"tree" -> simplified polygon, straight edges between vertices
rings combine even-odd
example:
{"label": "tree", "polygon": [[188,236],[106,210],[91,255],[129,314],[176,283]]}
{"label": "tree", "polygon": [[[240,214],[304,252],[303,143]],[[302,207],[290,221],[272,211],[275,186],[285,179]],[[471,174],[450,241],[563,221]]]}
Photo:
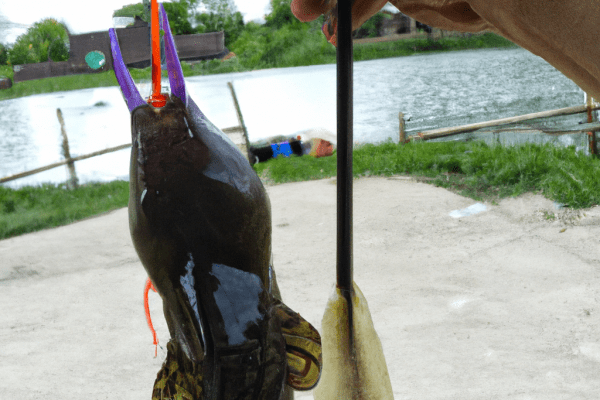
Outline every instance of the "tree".
{"label": "tree", "polygon": [[28,29],[26,33],[18,37],[9,54],[10,61],[13,65],[48,61],[50,58],[54,61],[64,61],[69,58],[68,49],[68,31],[64,24],[57,21],[51,18],[47,18],[36,23]]}
{"label": "tree", "polygon": [[8,50],[4,44],[0,43],[0,65],[7,65],[8,61]]}
{"label": "tree", "polygon": [[225,37],[225,46],[229,46],[238,39],[244,29],[244,23],[242,14],[237,9],[232,0],[202,0],[202,6],[203,12],[200,13],[196,12],[195,19],[197,25],[196,32],[201,33],[215,32],[224,31]]}
{"label": "tree", "polygon": [[[180,1],[168,3],[163,3],[164,8],[169,20],[169,25],[174,35],[189,34],[193,33],[193,29],[189,21],[190,10],[189,12],[190,4],[187,0],[180,0]],[[149,12],[146,12],[148,7],[142,3],[133,4],[127,5],[118,10],[114,11],[113,17],[129,17],[133,18],[138,17],[149,24],[150,20]]]}
{"label": "tree", "polygon": [[190,6],[197,8],[201,3],[201,7],[208,13],[212,13],[222,15],[228,15],[233,14],[237,12],[237,8],[232,0],[202,0],[196,1]]}
{"label": "tree", "polygon": [[244,29],[243,15],[239,12],[236,12],[231,14],[225,14],[205,13],[199,14],[195,17],[198,24],[196,28],[196,33],[203,33],[224,31],[225,39],[225,46],[229,46],[238,39]]}
{"label": "tree", "polygon": [[143,3],[138,3],[136,4],[132,4],[124,6],[120,9],[113,12],[113,17],[128,17],[133,18],[138,17],[147,22],[149,22],[149,19],[145,12]]}
{"label": "tree", "polygon": [[376,14],[366,21],[363,25],[353,32],[353,38],[370,38],[379,37],[381,28],[384,20],[389,17],[385,14],[380,12]]}
{"label": "tree", "polygon": [[235,52],[240,62],[244,67],[253,69],[258,68],[310,65],[323,63],[335,56],[335,49],[326,39],[320,30],[323,23],[323,16],[310,23],[300,23],[291,12],[290,4],[292,0],[271,0],[271,12],[265,18],[267,22],[263,25],[248,23],[237,41],[231,46],[231,50]]}
{"label": "tree", "polygon": [[195,33],[189,21],[189,5],[184,1],[178,1],[180,2],[167,3],[163,3],[164,8],[169,20],[169,25],[173,34],[175,35],[190,34]]}
{"label": "tree", "polygon": [[303,24],[292,14],[291,8],[291,0],[271,0],[271,7],[272,9],[271,13],[266,16],[266,21],[265,25],[270,28],[279,29],[284,26],[293,25],[297,25],[299,26]]}

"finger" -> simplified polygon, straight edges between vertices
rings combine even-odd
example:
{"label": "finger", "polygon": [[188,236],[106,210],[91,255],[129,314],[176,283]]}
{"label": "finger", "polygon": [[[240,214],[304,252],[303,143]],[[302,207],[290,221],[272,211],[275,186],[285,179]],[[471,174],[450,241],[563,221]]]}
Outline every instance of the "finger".
{"label": "finger", "polygon": [[[382,9],[388,1],[386,0],[354,0],[352,7],[352,29],[353,31],[357,29],[370,18]],[[323,28],[323,32],[329,42],[336,46],[337,46],[337,7],[334,7],[327,17]]]}
{"label": "finger", "polygon": [[328,13],[336,4],[336,0],[293,0],[291,4],[291,10],[297,19],[303,22],[308,22],[313,20],[319,17],[320,15]]}

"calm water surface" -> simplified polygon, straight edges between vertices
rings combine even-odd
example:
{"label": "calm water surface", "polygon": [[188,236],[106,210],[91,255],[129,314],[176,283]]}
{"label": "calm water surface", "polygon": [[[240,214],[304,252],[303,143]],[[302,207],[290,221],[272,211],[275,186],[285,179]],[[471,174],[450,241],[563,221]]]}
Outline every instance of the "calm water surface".
{"label": "calm water surface", "polygon": [[[359,143],[376,142],[398,138],[398,112],[406,113],[408,133],[448,126],[452,126],[582,104],[584,94],[575,84],[543,60],[521,49],[452,52],[368,61],[355,63],[354,94],[354,140]],[[56,108],[62,108],[73,156],[80,155],[131,141],[129,115],[118,88],[112,87],[45,94],[0,102],[0,177],[35,168],[60,160],[60,127],[56,115]],[[238,125],[227,82],[233,81],[251,141],[279,134],[287,135],[314,128],[324,128],[335,133],[335,65],[324,65],[187,78],[190,94],[208,117],[220,128]],[[80,181],[102,181],[128,177],[129,149],[75,163]],[[11,186],[49,182],[63,182],[66,178],[66,168],[61,167],[34,176],[14,181]],[[148,83],[140,83],[141,94],[148,94],[150,89]]]}

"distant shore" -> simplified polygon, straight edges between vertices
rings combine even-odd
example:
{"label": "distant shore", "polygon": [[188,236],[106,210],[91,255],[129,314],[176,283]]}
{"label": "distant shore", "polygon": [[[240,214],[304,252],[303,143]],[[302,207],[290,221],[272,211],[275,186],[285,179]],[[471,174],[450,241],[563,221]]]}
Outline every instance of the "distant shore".
{"label": "distant shore", "polygon": [[[481,35],[444,37],[435,39],[431,39],[425,36],[392,41],[382,38],[378,40],[358,41],[354,47],[354,60],[358,61],[405,56],[426,53],[491,48],[509,48],[517,46],[511,42],[495,34],[487,33]],[[61,91],[75,90],[98,87],[117,86],[113,71],[108,71],[94,74],[74,75],[41,79],[16,83],[9,89],[0,90],[0,101],[33,95]],[[219,60],[212,60],[190,64],[186,62],[181,63],[185,77],[191,76],[250,71],[256,69],[245,67],[238,56],[223,61]],[[287,57],[285,65],[279,65],[277,60],[265,68],[280,68],[298,66],[329,64],[335,63],[335,49],[332,45],[319,59],[316,63],[307,63],[307,60],[301,57],[291,63]],[[145,69],[130,69],[133,79],[138,80],[150,79],[151,72],[149,67]],[[0,66],[0,76],[13,77],[12,66]],[[163,71],[165,78],[167,71]]]}

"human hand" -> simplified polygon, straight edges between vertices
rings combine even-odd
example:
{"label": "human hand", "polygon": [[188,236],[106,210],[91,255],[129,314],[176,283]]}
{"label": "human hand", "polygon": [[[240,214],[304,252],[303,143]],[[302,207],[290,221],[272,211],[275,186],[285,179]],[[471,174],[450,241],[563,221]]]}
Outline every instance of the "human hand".
{"label": "human hand", "polygon": [[[322,29],[329,42],[337,46],[337,0],[293,0],[291,4],[291,9],[293,13],[300,21],[305,22],[311,21],[317,18],[321,15],[325,15],[325,22]],[[346,0],[352,2],[352,31],[358,28],[367,20],[385,6],[388,0]]]}

